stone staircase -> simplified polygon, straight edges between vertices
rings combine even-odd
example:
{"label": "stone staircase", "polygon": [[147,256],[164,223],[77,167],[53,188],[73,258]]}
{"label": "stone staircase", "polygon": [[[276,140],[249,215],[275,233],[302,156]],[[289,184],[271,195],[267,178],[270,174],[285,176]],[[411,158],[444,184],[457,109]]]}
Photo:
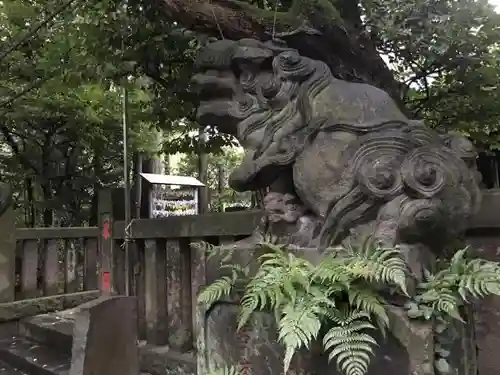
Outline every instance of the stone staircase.
{"label": "stone staircase", "polygon": [[65,317],[65,312],[37,316],[24,319],[18,322],[16,330],[10,335],[0,339],[0,375],[28,374],[39,375],[69,375],[71,364],[72,339],[74,320]]}
{"label": "stone staircase", "polygon": [[[4,329],[0,338],[0,375],[18,375],[22,374],[37,375],[69,375],[71,367],[75,318],[81,308],[78,307],[74,309],[31,317],[22,319],[8,330]],[[196,369],[194,356],[190,354],[173,352],[167,347],[157,347],[139,343],[140,363],[140,375],[163,375],[167,374],[186,375],[194,375]],[[82,373],[73,371],[70,375],[79,375]],[[107,360],[103,355],[102,361]]]}

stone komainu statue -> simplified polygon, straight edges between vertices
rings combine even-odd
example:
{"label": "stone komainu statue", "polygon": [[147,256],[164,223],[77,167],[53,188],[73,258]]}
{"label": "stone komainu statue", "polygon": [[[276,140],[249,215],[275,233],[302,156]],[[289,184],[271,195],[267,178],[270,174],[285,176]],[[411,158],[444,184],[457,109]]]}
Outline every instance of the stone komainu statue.
{"label": "stone komainu statue", "polygon": [[[387,93],[373,86],[336,79],[325,64],[302,56],[278,41],[268,42],[245,39],[238,41],[223,40],[211,43],[200,52],[197,62],[198,73],[194,77],[201,101],[198,111],[199,123],[216,126],[220,131],[236,136],[245,150],[245,160],[230,175],[230,185],[237,191],[253,190],[259,193],[266,214],[262,224],[251,237],[229,246],[247,250],[234,252],[239,264],[246,265],[256,258],[255,245],[263,240],[294,245],[289,248],[316,262],[326,248],[348,242],[354,246],[368,237],[386,246],[399,246],[414,277],[419,280],[433,258],[432,253],[439,254],[464,231],[470,218],[479,208],[481,195],[478,186],[478,174],[475,167],[476,151],[466,138],[450,135],[440,135],[424,126],[422,122],[407,119]],[[399,301],[391,301],[391,333],[395,339],[380,348],[369,374],[433,374],[434,343],[439,341],[432,327],[410,322]],[[238,312],[226,305],[205,314],[204,332],[215,346],[213,358],[224,357],[224,363],[238,363],[240,357],[256,352],[250,361],[262,374],[274,374],[280,366],[275,364],[278,350],[271,342],[269,329],[256,328],[249,348],[239,352],[221,335]],[[315,368],[302,373],[334,374],[329,367],[321,367],[321,356],[300,363]],[[460,350],[453,354],[461,364],[476,356],[472,350]],[[464,341],[452,347],[469,349],[465,327],[461,330]]]}
{"label": "stone komainu statue", "polygon": [[220,131],[236,136],[245,150],[244,162],[230,175],[230,186],[238,191],[254,190],[263,193],[263,204],[266,214],[265,224],[254,236],[269,232],[279,241],[288,241],[299,246],[316,247],[320,250],[347,240],[352,241],[368,235],[388,246],[400,245],[409,249],[422,246],[434,252],[439,251],[467,226],[468,220],[478,209],[481,198],[475,166],[476,151],[468,140],[460,136],[440,135],[424,126],[422,122],[408,119],[387,93],[371,85],[347,82],[335,78],[325,63],[307,58],[278,41],[262,42],[250,38],[237,41],[223,40],[211,43],[200,52],[196,64],[198,71],[194,78],[201,100],[198,110],[199,123],[206,125],[215,125]]}

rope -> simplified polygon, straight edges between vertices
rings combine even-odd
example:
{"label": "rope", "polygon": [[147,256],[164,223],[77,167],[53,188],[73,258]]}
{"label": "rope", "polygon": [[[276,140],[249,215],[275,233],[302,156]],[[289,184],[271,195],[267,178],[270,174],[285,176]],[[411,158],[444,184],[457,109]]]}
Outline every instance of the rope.
{"label": "rope", "polygon": [[137,219],[131,219],[131,220],[125,228],[124,231],[124,239],[122,245],[121,243],[121,248],[125,248],[125,243],[129,243],[133,241],[132,228],[133,225],[136,220]]}
{"label": "rope", "polygon": [[224,40],[225,39],[223,34],[221,26],[218,20],[214,10],[214,6],[212,2],[212,0],[209,0],[209,3],[211,7],[211,11],[213,16],[218,30],[221,38],[222,39]]}
{"label": "rope", "polygon": [[275,4],[274,11],[273,19],[272,36],[272,40],[276,39],[275,38],[276,28],[277,14],[278,4],[278,0],[275,0]]}

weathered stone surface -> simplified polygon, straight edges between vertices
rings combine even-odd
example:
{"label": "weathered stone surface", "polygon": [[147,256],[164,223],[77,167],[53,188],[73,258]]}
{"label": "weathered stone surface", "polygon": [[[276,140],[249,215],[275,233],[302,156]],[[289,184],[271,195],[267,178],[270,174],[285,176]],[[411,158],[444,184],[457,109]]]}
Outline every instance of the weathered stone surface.
{"label": "weathered stone surface", "polygon": [[137,320],[136,301],[134,297],[102,297],[96,300],[80,306],[75,316],[75,322],[73,335],[72,361],[69,375],[137,375],[139,371],[139,354],[137,344]]}
{"label": "weathered stone surface", "polygon": [[246,150],[245,161],[230,174],[230,185],[237,190],[254,190],[263,192],[262,204],[267,212],[267,219],[255,235],[272,234],[278,243],[291,239],[296,245],[325,247],[347,240],[351,241],[368,234],[388,245],[404,244],[413,252],[419,252],[422,244],[436,252],[465,228],[469,219],[479,208],[480,196],[473,162],[477,154],[471,143],[463,137],[438,134],[425,127],[423,123],[406,118],[388,94],[373,86],[335,79],[325,64],[302,56],[279,41],[265,42],[249,39],[237,41],[224,40],[211,43],[200,52],[197,62],[199,72],[193,79],[200,89],[199,122],[208,125],[216,125],[220,131],[235,135]]}
{"label": "weathered stone surface", "polygon": [[[217,305],[211,310],[206,322],[206,333],[207,337],[205,351],[198,353],[206,369],[213,370],[228,365],[238,364],[248,369],[248,373],[253,374],[272,375],[281,371],[283,360],[283,348],[277,344],[276,329],[272,316],[265,314],[257,314],[253,319],[253,323],[236,334],[238,309],[236,305],[223,303]],[[430,325],[414,325],[398,313],[394,312],[392,319],[396,320],[394,333],[386,338],[378,337],[383,344],[377,349],[370,370],[370,374],[377,375],[395,374],[434,375],[432,368],[434,354],[432,329]],[[313,373],[320,375],[339,374],[335,364],[329,364],[326,357],[317,345],[310,351],[305,351],[293,361],[290,373],[295,374]]]}
{"label": "weathered stone surface", "polygon": [[[492,296],[477,302],[473,304],[473,314],[477,347],[477,363],[479,375],[497,375],[500,368],[500,357],[497,352],[500,347],[500,297]],[[475,251],[476,255],[491,261],[500,261],[500,239],[498,236],[498,229],[481,235],[467,237],[467,241]]]}
{"label": "weathered stone surface", "polygon": [[17,301],[9,303],[4,303],[0,304],[0,323],[3,323],[28,317],[66,309],[69,309],[97,298],[100,296],[100,291],[86,291],[88,292],[83,292],[44,297]]}
{"label": "weathered stone surface", "polygon": [[179,353],[166,346],[161,346],[139,345],[140,357],[140,365],[141,371],[153,374],[164,375],[200,375],[196,371],[196,364],[195,355],[192,353]]}
{"label": "weathered stone surface", "polygon": [[[433,325],[429,323],[424,323],[410,320],[403,309],[396,307],[390,307],[389,312],[390,325],[392,334],[404,349],[402,352],[404,356],[408,357],[408,365],[404,373],[415,375],[434,375],[434,343],[435,339],[433,329]],[[398,359],[398,353],[388,349],[388,353],[389,358]],[[402,371],[395,368],[395,373]],[[401,369],[406,367],[398,367]]]}
{"label": "weathered stone surface", "polygon": [[[477,356],[477,344],[475,339],[474,326],[474,320],[472,314],[472,309],[468,308],[462,310],[461,314],[467,322],[466,324],[458,321],[453,321],[446,331],[436,334],[435,342],[449,353],[447,360],[453,370],[453,373],[459,375],[478,375]],[[436,359],[440,359],[440,353],[437,353]]]}
{"label": "weathered stone surface", "polygon": [[[425,127],[423,122],[407,119],[387,93],[373,86],[335,79],[326,64],[302,56],[278,40],[262,42],[250,38],[237,41],[223,40],[210,43],[200,53],[197,60],[198,73],[192,78],[198,87],[201,101],[198,111],[198,121],[204,125],[216,125],[220,131],[236,136],[245,150],[245,159],[230,175],[230,185],[237,191],[253,190],[260,194],[265,216],[252,236],[233,245],[240,250],[233,260],[245,265],[258,254],[250,250],[263,240],[310,249],[302,255],[315,261],[323,257],[326,248],[343,243],[355,244],[368,237],[387,246],[399,245],[416,281],[449,243],[464,232],[470,220],[480,207],[481,198],[475,164],[476,150],[467,139],[453,135],[441,135]],[[199,311],[195,314],[198,339],[198,370],[236,362],[247,362],[253,373],[278,373],[281,355],[266,318],[255,322],[247,335],[235,335],[235,306],[220,305],[209,311]],[[436,339],[432,333],[432,325],[423,325],[408,320],[401,308],[393,307],[392,312],[392,337],[381,348],[369,374],[434,375],[434,346]],[[306,373],[336,373],[325,362],[321,353],[313,351],[298,357],[295,371]],[[210,283],[217,275],[217,266],[206,265],[205,282]],[[455,361],[460,374],[472,374],[464,361]],[[456,353],[466,352],[462,345]]]}

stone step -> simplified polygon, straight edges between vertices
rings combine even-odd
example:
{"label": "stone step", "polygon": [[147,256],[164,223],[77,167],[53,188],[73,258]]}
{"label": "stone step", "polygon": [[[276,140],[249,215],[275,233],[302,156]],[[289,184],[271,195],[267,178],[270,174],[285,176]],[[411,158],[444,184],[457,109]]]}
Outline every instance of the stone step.
{"label": "stone step", "polygon": [[193,352],[185,353],[181,353],[171,349],[167,346],[156,346],[147,344],[144,342],[139,343],[140,363],[141,371],[153,375],[175,374],[188,375],[196,375],[196,359]]}
{"label": "stone step", "polygon": [[[38,343],[42,347],[48,348],[68,358],[68,362],[71,356],[73,337],[74,313],[78,311],[76,308],[55,313],[40,315],[24,319],[19,322],[19,336],[23,336],[31,343]],[[166,373],[179,373],[187,375],[194,375],[196,370],[194,353],[180,353],[166,346],[159,346],[149,345],[142,341],[138,343],[140,356],[140,360],[141,374],[162,375]]]}
{"label": "stone step", "polygon": [[45,314],[24,319],[19,322],[19,334],[48,347],[53,348],[69,357],[71,354],[73,337],[72,339],[74,320],[64,318],[57,314]]}
{"label": "stone step", "polygon": [[71,363],[70,357],[58,352],[53,349],[23,337],[13,337],[9,339],[0,340],[0,360],[5,362],[12,367],[25,372],[30,375],[68,375]]}

